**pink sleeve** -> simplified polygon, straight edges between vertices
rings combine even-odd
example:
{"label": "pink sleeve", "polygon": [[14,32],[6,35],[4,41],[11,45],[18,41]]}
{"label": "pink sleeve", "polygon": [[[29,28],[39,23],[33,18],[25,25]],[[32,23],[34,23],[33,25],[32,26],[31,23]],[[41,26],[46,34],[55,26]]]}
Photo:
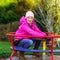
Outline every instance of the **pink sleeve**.
{"label": "pink sleeve", "polygon": [[25,31],[29,34],[33,36],[44,36],[44,35],[31,29],[29,27],[25,25],[24,26],[23,28],[24,30]]}
{"label": "pink sleeve", "polygon": [[35,24],[34,26],[34,30],[44,35],[47,35],[39,29]]}

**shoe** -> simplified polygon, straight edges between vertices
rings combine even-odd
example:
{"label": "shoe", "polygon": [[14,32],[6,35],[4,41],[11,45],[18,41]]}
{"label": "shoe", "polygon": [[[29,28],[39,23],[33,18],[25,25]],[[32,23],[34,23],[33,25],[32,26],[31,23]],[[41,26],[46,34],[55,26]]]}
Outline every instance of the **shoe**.
{"label": "shoe", "polygon": [[26,57],[24,56],[24,52],[21,51],[19,54],[20,54],[19,58],[22,60],[26,60]]}
{"label": "shoe", "polygon": [[18,55],[17,51],[15,51],[13,56],[19,57],[18,56]]}
{"label": "shoe", "polygon": [[31,55],[38,57],[42,57],[41,56],[39,53],[35,52]]}

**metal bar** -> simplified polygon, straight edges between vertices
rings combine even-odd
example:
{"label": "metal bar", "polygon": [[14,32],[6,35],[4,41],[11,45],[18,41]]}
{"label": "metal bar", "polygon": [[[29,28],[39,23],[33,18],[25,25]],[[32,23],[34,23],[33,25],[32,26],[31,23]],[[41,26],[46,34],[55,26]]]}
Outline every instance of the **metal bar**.
{"label": "metal bar", "polygon": [[[43,52],[42,55],[42,60],[46,60],[46,52]],[[46,40],[43,40],[43,50],[46,50]]]}

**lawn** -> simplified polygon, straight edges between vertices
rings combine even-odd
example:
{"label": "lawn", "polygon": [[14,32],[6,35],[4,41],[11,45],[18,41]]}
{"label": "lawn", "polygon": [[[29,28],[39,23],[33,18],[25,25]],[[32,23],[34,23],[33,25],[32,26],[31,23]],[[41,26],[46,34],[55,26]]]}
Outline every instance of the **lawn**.
{"label": "lawn", "polygon": [[[0,58],[3,58],[1,57],[5,58],[10,56],[11,52],[10,46],[11,46],[10,42],[4,42],[0,41]],[[60,55],[60,51],[59,53],[53,53],[56,55]],[[29,52],[24,53],[27,54],[28,55],[29,54],[33,54]],[[33,45],[32,47],[29,48],[33,49]],[[40,46],[39,49],[42,49]],[[54,48],[57,49],[59,48]]]}
{"label": "lawn", "polygon": [[10,45],[12,45],[8,42],[4,42],[0,41],[0,58],[3,57],[8,57],[11,53]]}

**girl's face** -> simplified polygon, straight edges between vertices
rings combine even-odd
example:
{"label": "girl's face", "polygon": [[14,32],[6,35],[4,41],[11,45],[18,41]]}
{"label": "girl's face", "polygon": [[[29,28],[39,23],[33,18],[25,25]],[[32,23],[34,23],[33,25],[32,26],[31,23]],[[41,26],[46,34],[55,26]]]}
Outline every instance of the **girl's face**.
{"label": "girl's face", "polygon": [[33,17],[30,16],[26,18],[28,23],[31,24],[33,21],[34,20]]}

